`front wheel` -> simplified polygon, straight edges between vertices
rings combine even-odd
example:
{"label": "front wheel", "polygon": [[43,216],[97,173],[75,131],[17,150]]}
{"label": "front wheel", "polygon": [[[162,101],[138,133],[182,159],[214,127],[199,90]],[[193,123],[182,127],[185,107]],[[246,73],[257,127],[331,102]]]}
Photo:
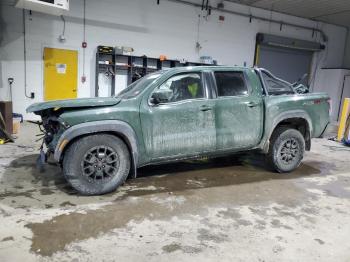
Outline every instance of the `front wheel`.
{"label": "front wheel", "polygon": [[305,141],[303,136],[298,130],[286,127],[278,127],[274,132],[270,140],[270,144],[269,151],[267,155],[267,160],[271,167],[278,172],[281,173],[291,172],[299,166],[303,158],[305,150]]}
{"label": "front wheel", "polygon": [[113,191],[125,181],[128,175],[130,168],[130,156],[128,148],[122,140],[112,135],[104,134],[97,134],[84,137],[79,139],[69,146],[64,156],[63,163],[63,173],[69,184],[81,194],[86,195],[100,195]]}

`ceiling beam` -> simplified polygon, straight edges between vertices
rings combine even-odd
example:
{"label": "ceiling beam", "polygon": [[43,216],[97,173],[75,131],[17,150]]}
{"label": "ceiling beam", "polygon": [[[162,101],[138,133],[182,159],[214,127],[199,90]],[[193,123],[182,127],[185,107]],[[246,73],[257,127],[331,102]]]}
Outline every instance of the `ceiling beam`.
{"label": "ceiling beam", "polygon": [[[350,6],[340,5],[344,7],[341,11],[339,6],[337,6],[334,0],[328,0],[327,2],[333,9],[340,10],[335,12],[329,13],[319,14],[321,15],[315,14],[308,16],[302,15],[297,12],[283,10],[283,4],[279,9],[273,8],[275,4],[280,2],[282,4],[282,0],[224,0],[226,1],[234,3],[262,9],[269,11],[273,11],[275,12],[289,15],[303,18],[312,20],[318,22],[322,22],[329,23],[334,25],[341,26],[348,28],[350,27],[350,22],[347,22],[337,17],[337,15],[350,13]],[[293,5],[289,5],[290,9]],[[312,10],[308,10],[311,12],[312,14]],[[263,3],[264,7],[261,6]],[[350,4],[350,0],[348,0]],[[325,18],[329,17],[329,19]]]}
{"label": "ceiling beam", "polygon": [[[263,21],[270,23],[274,23],[280,25],[293,27],[311,31],[312,33],[316,32],[320,33],[322,38],[324,42],[325,42],[329,41],[327,36],[322,29],[320,29],[315,27],[311,27],[303,25],[296,24],[288,22],[285,22],[281,20],[276,20],[271,18],[267,18],[262,16],[258,16],[250,14],[240,12],[232,10],[223,9],[221,8],[211,7],[212,10],[231,14],[249,18],[249,19],[253,19]],[[167,1],[181,4],[188,5],[200,8],[202,7],[201,4],[197,4],[193,2],[190,2],[186,0],[167,0]]]}
{"label": "ceiling beam", "polygon": [[329,16],[336,15],[344,13],[350,12],[350,8],[349,10],[343,10],[336,12],[329,13],[318,15],[319,16],[310,17],[311,19],[315,19],[324,17]]}

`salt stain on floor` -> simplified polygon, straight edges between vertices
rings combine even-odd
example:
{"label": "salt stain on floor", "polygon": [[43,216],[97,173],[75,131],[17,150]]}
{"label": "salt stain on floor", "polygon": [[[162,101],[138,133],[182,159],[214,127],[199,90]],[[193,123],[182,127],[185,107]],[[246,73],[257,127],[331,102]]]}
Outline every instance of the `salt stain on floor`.
{"label": "salt stain on floor", "polygon": [[75,261],[114,261],[116,257],[123,261],[161,261],[166,260],[186,261],[190,260],[207,261],[289,261],[350,261],[348,234],[350,230],[350,173],[348,169],[349,153],[343,150],[337,151],[329,140],[314,140],[312,151],[307,154],[302,166],[291,174],[285,175],[270,173],[262,163],[261,158],[254,156],[239,159],[227,158],[205,161],[193,161],[139,169],[140,178],[128,181],[116,192],[104,196],[88,197],[79,196],[67,184],[62,177],[60,169],[55,165],[47,165],[45,173],[39,173],[35,167],[35,153],[15,146],[3,146],[6,156],[0,159],[0,261]]}

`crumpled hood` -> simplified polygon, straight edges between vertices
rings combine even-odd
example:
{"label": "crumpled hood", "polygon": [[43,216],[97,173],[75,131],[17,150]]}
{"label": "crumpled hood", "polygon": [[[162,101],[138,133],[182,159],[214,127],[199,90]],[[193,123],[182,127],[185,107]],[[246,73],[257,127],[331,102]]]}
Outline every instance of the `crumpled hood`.
{"label": "crumpled hood", "polygon": [[83,98],[77,99],[61,100],[57,100],[46,102],[37,103],[33,104],[26,109],[27,113],[40,111],[52,108],[73,108],[86,107],[84,108],[91,107],[95,107],[112,106],[118,104],[121,100],[120,98],[112,97],[108,97],[104,98]]}

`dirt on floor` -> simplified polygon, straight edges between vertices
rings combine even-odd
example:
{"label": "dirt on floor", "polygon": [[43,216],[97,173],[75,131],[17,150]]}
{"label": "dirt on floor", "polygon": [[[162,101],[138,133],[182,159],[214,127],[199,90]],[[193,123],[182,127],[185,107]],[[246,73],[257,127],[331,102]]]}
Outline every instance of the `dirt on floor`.
{"label": "dirt on floor", "polygon": [[50,162],[42,173],[36,168],[36,160],[40,144],[35,141],[36,127],[25,123],[15,144],[0,145],[0,261],[165,261],[179,261],[350,261],[350,243],[349,239],[350,225],[350,149],[335,142],[324,139],[314,139],[311,152],[307,152],[302,165],[291,174],[279,174],[271,172],[265,165],[262,155],[242,155],[146,167],[138,170],[139,178],[128,181],[115,192],[104,196],[84,197],[77,194],[64,180],[60,167]]}

